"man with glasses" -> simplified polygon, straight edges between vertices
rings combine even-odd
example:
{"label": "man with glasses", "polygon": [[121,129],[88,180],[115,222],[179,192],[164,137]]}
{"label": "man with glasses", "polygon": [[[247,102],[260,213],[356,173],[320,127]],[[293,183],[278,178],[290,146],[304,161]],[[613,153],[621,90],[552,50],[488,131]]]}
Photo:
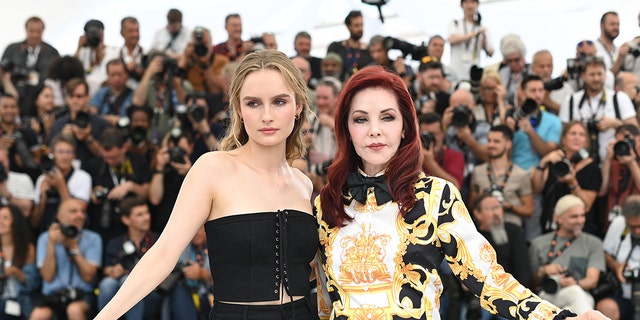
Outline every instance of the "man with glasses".
{"label": "man with glasses", "polygon": [[76,150],[76,140],[72,137],[68,135],[56,135],[51,142],[51,147],[53,159],[49,158],[54,163],[48,165],[43,160],[42,167],[42,174],[37,178],[35,186],[35,206],[32,214],[30,218],[31,225],[39,233],[48,229],[54,218],[56,213],[61,202],[74,198],[88,203],[90,199],[91,181],[91,176],[85,171],[74,167],[73,163],[76,159],[75,148]]}
{"label": "man with glasses", "polygon": [[502,81],[507,90],[506,99],[508,104],[517,105],[517,88],[519,83],[528,72],[529,67],[524,58],[526,51],[524,44],[518,35],[513,34],[509,34],[502,39],[501,50],[503,57],[504,66],[499,71]]}
{"label": "man with glasses", "polygon": [[89,108],[88,104],[90,99],[88,92],[88,84],[83,78],[73,78],[67,82],[66,88],[67,92],[66,102],[69,110],[69,114],[56,120],[51,129],[50,133],[50,137],[54,137],[58,134],[68,135],[74,138],[76,145],[76,153],[77,159],[83,163],[100,155],[102,150],[101,144],[96,140],[109,125],[102,117],[89,112]]}
{"label": "man with glasses", "polygon": [[[582,89],[584,85],[584,81],[581,76],[586,66],[585,65],[587,61],[596,60],[604,61],[601,57],[597,57],[597,50],[595,44],[592,40],[581,40],[576,47],[576,58],[568,60],[567,64],[567,68],[564,74],[565,77],[575,81],[569,81],[575,92]],[[614,74],[611,70],[607,69],[605,63],[604,80],[604,87],[613,91],[615,78]]]}
{"label": "man with glasses", "polygon": [[[614,138],[615,130],[623,124],[630,124],[638,126],[635,109],[628,95],[621,91],[617,93],[610,89],[605,89],[605,65],[603,60],[599,58],[584,59],[584,65],[580,71],[580,76],[585,88],[568,97],[563,104],[560,110],[559,116],[564,125],[574,120],[583,121],[587,126],[592,150],[598,150],[597,154],[591,155],[600,162],[606,157],[608,143]],[[585,42],[584,47],[589,46]]]}

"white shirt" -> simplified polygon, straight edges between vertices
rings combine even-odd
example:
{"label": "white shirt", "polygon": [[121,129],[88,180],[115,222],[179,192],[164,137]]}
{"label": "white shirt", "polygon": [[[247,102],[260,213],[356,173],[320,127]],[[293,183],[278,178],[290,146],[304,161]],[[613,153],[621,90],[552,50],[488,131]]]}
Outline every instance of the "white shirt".
{"label": "white shirt", "polygon": [[[612,90],[605,89],[605,103],[601,106],[602,93],[590,98],[585,99],[584,103],[580,105],[583,96],[585,91],[581,90],[567,97],[561,107],[559,113],[559,117],[563,123],[567,123],[573,120],[581,120],[585,121],[592,118],[596,120],[602,119],[604,116],[616,118],[616,115],[613,102],[613,98],[616,93]],[[623,92],[617,92],[618,107],[620,114],[621,120],[625,120],[636,116],[636,111],[629,97]],[[598,136],[599,152],[600,159],[604,159],[606,155],[608,143],[615,137],[615,129],[611,128],[607,130],[599,132]],[[573,117],[571,120],[569,111],[570,105],[570,100],[573,95]]]}
{"label": "white shirt", "polygon": [[170,47],[169,44],[171,42],[172,36],[166,27],[159,29],[155,34],[150,48],[167,53],[172,53],[183,54],[188,44],[191,39],[191,30],[183,26],[182,26]]}
{"label": "white shirt", "polygon": [[[90,201],[90,196],[92,188],[92,179],[90,175],[85,171],[81,169],[74,169],[71,175],[67,181],[67,187],[71,196],[78,199],[88,202]],[[35,195],[35,204],[38,205],[40,200],[40,187],[44,178],[44,175],[40,175],[36,180]]]}
{"label": "white shirt", "polygon": [[27,174],[9,171],[7,181],[7,187],[11,195],[16,198],[30,200],[34,200],[35,195],[34,192],[34,185],[31,179]]}
{"label": "white shirt", "polygon": [[[483,49],[478,41],[482,42],[482,38],[486,38],[486,46],[489,51],[493,50],[492,44],[489,31],[487,30],[479,36],[463,42],[450,46],[451,50],[451,56],[450,67],[461,80],[468,80],[470,67],[475,64],[480,66],[480,54]],[[451,21],[449,25],[449,36],[454,34],[463,35],[477,30],[482,27],[466,21],[463,19]]]}
{"label": "white shirt", "polygon": [[602,41],[598,38],[594,43],[595,48],[596,46],[597,53],[596,51],[596,56],[602,57],[605,63],[606,70],[610,70],[614,63],[618,55],[618,47],[614,45],[613,50],[614,51],[608,51]]}
{"label": "white shirt", "polygon": [[95,59],[95,49],[88,47],[81,47],[78,53],[78,58],[83,65],[85,72],[85,77],[89,85],[89,93],[91,97],[99,90],[103,83],[103,82],[107,80],[107,73],[106,66],[109,61],[119,58],[119,51],[117,47],[111,46],[105,46],[105,54],[103,59],[100,64],[96,66],[92,66],[91,62]]}
{"label": "white shirt", "polygon": [[[626,228],[626,224],[624,216],[618,216],[613,219],[608,229],[603,242],[603,248],[605,252],[615,257],[616,261],[624,263],[629,256],[628,265],[628,269],[640,268],[640,246],[636,246],[630,256],[629,253],[632,248],[632,240],[629,231],[627,235],[623,237],[623,234]],[[622,284],[622,296],[627,299],[631,299],[631,283]]]}

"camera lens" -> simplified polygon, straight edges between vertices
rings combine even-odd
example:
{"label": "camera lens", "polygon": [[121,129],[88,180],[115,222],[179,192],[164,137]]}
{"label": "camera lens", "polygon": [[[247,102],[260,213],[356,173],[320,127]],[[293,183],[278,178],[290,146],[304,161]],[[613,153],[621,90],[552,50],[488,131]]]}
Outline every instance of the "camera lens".
{"label": "camera lens", "polygon": [[626,156],[631,154],[631,147],[627,141],[619,141],[614,144],[613,149],[615,156]]}
{"label": "camera lens", "polygon": [[562,159],[564,160],[554,163],[551,168],[557,177],[561,177],[566,175],[570,172],[570,168],[571,164],[570,163],[567,159]]}
{"label": "camera lens", "polygon": [[464,127],[464,126],[468,125],[470,119],[471,113],[470,109],[467,106],[461,105],[454,107],[451,123],[454,127]]}

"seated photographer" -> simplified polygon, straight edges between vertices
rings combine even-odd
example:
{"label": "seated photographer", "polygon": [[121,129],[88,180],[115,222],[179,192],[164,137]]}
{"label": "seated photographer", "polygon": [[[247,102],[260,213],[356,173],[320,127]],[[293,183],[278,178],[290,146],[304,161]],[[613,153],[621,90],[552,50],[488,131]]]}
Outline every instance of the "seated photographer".
{"label": "seated photographer", "polygon": [[89,103],[89,109],[91,113],[98,114],[112,126],[116,126],[120,118],[126,115],[127,110],[131,103],[133,95],[133,90],[127,86],[128,74],[126,71],[126,67],[121,59],[113,59],[106,64],[107,76],[106,85],[93,94]]}
{"label": "seated photographer", "polygon": [[629,195],[640,194],[640,167],[639,163],[640,145],[640,129],[633,125],[625,124],[616,129],[615,138],[609,144],[607,148],[607,153],[601,166],[602,182],[599,192],[600,196],[607,196],[607,202],[606,211],[609,217],[603,217],[602,224],[604,226],[608,225],[614,217],[621,215],[620,206]]}
{"label": "seated photographer", "polygon": [[163,144],[156,154],[151,168],[153,169],[149,186],[149,201],[153,207],[153,216],[151,222],[151,228],[154,232],[161,233],[165,226],[169,218],[180,188],[185,177],[193,163],[191,159],[193,148],[193,142],[190,133],[176,128],[163,139]]}
{"label": "seated photographer", "polygon": [[[115,294],[137,262],[155,242],[159,235],[150,230],[151,220],[151,214],[145,200],[135,195],[124,199],[120,204],[120,217],[127,230],[124,234],[117,235],[109,239],[106,247],[103,265],[103,278],[98,285],[99,293],[97,297],[98,311],[102,309]],[[159,316],[159,309],[160,297],[156,292],[152,292],[140,302],[130,309],[123,317],[127,320],[141,320]]]}
{"label": "seated photographer", "polygon": [[584,83],[584,89],[579,91],[568,97],[563,104],[559,116],[564,124],[574,120],[579,120],[585,122],[589,131],[589,136],[591,148],[590,152],[593,157],[597,157],[597,162],[601,163],[606,156],[607,148],[610,141],[614,139],[615,129],[624,124],[632,124],[638,127],[638,120],[636,116],[636,112],[630,99],[624,92],[618,92],[605,88],[604,81],[605,68],[604,61],[600,58],[590,58],[585,60],[580,70],[580,76]]}
{"label": "seated photographer", "polygon": [[134,153],[129,152],[126,137],[120,129],[110,128],[103,132],[100,141],[104,148],[102,156],[83,165],[83,169],[90,173],[92,178],[91,201],[89,208],[90,224],[91,229],[100,233],[104,239],[108,239],[112,236],[123,233],[126,229],[118,217],[116,212],[118,203],[127,196],[135,194],[147,200],[149,193],[149,183],[150,179],[149,166],[144,157]]}
{"label": "seated photographer", "polygon": [[176,62],[166,57],[163,53],[157,52],[151,52],[147,58],[148,64],[137,88],[135,89],[132,101],[132,105],[146,107],[153,110],[150,131],[150,139],[153,144],[160,144],[163,137],[173,126],[176,107],[184,103],[187,93],[192,92],[190,83],[183,79],[178,75],[179,71]]}
{"label": "seated photographer", "polygon": [[511,161],[513,133],[510,128],[504,125],[499,125],[491,128],[488,134],[488,141],[487,146],[489,157],[488,161],[475,167],[471,175],[470,189],[471,191],[469,201],[472,205],[478,196],[485,193],[490,194],[499,199],[502,207],[505,212],[505,221],[523,228],[523,219],[533,215],[533,194],[529,174]]}
{"label": "seated photographer", "polygon": [[531,261],[532,285],[540,289],[539,296],[561,308],[570,310],[579,315],[594,308],[594,299],[589,292],[597,286],[600,274],[605,271],[605,261],[602,241],[598,238],[582,231],[585,219],[585,209],[584,202],[578,197],[574,195],[566,195],[559,199],[554,208],[554,220],[557,225],[557,230],[536,237],[530,245],[529,252]]}
{"label": "seated photographer", "polygon": [[[614,272],[617,280],[621,285],[621,291],[615,292],[597,302],[597,309],[613,320],[626,319],[631,319],[635,316],[633,309],[632,296],[637,289],[640,279],[640,252],[638,248],[640,236],[640,195],[635,194],[628,197],[624,200],[621,209],[621,215],[614,218],[611,223],[604,239],[604,246],[606,263],[608,270]],[[617,287],[614,282],[612,289]]]}
{"label": "seated photographer", "polygon": [[14,96],[3,94],[0,97],[0,147],[8,149],[10,154],[11,162],[11,171],[28,173],[31,176],[35,176],[41,152],[41,144],[38,142],[36,133],[28,126],[21,126],[17,124],[19,114],[18,101]]}
{"label": "seated photographer", "polygon": [[0,231],[0,319],[25,319],[32,311],[32,295],[37,292],[39,281],[38,271],[35,265],[35,248],[32,241],[31,232],[27,221],[20,209],[12,205],[1,205],[0,210],[0,218],[3,222],[3,226]]}
{"label": "seated photographer", "polygon": [[24,217],[28,219],[32,212],[34,197],[34,185],[32,180],[27,174],[10,171],[10,164],[9,151],[4,148],[0,148],[0,200],[3,205],[11,204],[20,209]]}
{"label": "seated photographer", "polygon": [[542,223],[542,233],[552,230],[554,208],[558,199],[565,195],[570,194],[577,196],[584,202],[586,219],[584,232],[585,231],[602,238],[603,234],[603,222],[598,213],[597,207],[593,205],[602,182],[601,173],[595,160],[588,155],[589,142],[585,126],[581,122],[575,121],[567,125],[562,132],[560,149],[551,152],[541,159],[539,164],[531,174],[532,184],[534,192],[542,195],[542,213],[539,221]]}
{"label": "seated photographer", "polygon": [[89,112],[88,101],[89,103],[88,84],[83,78],[75,78],[68,81],[66,88],[67,94],[66,100],[69,111],[68,115],[62,117],[56,120],[51,129],[50,138],[60,134],[67,135],[74,138],[76,142],[75,152],[77,159],[84,163],[100,155],[103,148],[97,140],[105,129],[109,127],[109,124],[99,116]]}
{"label": "seated photographer", "polygon": [[182,270],[184,277],[184,281],[190,292],[195,306],[198,311],[198,317],[193,319],[205,320],[209,319],[209,314],[213,301],[213,281],[209,266],[209,258],[204,225],[196,233],[190,244],[186,247],[179,259],[179,264],[183,265]]}
{"label": "seated photographer", "polygon": [[30,318],[34,320],[53,319],[90,319],[95,312],[96,300],[94,293],[96,275],[99,268],[102,264],[102,256],[103,246],[101,237],[97,233],[83,228],[87,219],[85,202],[77,199],[69,199],[61,202],[56,216],[58,222],[52,223],[48,230],[41,234],[38,238],[36,250],[37,264],[43,281],[41,294],[34,299],[34,309]]}
{"label": "seated photographer", "polygon": [[[521,228],[505,220],[503,207],[499,199],[489,194],[484,193],[479,195],[474,202],[473,215],[478,230],[489,242],[495,250],[498,263],[503,267],[506,272],[510,274],[523,285],[529,287],[531,282],[531,278],[530,265],[527,246],[522,228]],[[482,320],[505,319],[497,315],[493,315],[487,310],[480,308],[479,298],[472,296],[471,299],[475,299],[480,312],[480,319]],[[467,315],[472,312],[471,307],[474,303],[468,303]],[[468,315],[466,318],[471,319]]]}
{"label": "seated photographer", "polygon": [[419,115],[419,127],[421,134],[422,147],[421,152],[423,159],[423,169],[427,174],[451,181],[458,189],[462,186],[464,175],[464,157],[459,151],[453,150],[444,145],[444,133],[442,127],[442,120],[439,114],[434,112],[424,113]]}
{"label": "seated photographer", "polygon": [[74,139],[67,135],[58,135],[52,139],[51,143],[52,159],[48,156],[44,156],[41,163],[42,174],[37,178],[35,186],[34,203],[35,204],[33,212],[30,218],[31,225],[38,234],[47,230],[54,221],[60,203],[70,199],[77,199],[88,203],[90,199],[91,181],[91,176],[84,170],[74,168],[73,163],[76,159],[75,153],[76,143]]}
{"label": "seated photographer", "polygon": [[205,92],[209,94],[219,94],[220,98],[223,91],[223,80],[221,76],[221,72],[223,68],[230,60],[223,55],[214,53],[212,47],[212,39],[210,31],[206,28],[202,27],[196,27],[191,34],[191,40],[187,45],[184,53],[177,62],[179,68],[183,69],[186,78],[193,87],[194,90]]}
{"label": "seated photographer", "polygon": [[444,82],[446,81],[443,66],[440,62],[433,57],[429,56],[423,57],[419,66],[419,72],[417,76],[418,84],[418,96],[414,103],[418,112],[422,114],[430,112],[436,112],[440,115],[444,114],[444,110],[449,106],[450,95],[447,90],[443,90]]}

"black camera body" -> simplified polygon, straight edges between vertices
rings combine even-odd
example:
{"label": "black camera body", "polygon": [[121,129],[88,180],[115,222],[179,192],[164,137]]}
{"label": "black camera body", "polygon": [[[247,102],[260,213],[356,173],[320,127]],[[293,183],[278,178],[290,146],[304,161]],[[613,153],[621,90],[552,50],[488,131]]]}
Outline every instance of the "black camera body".
{"label": "black camera body", "polygon": [[549,91],[554,91],[563,88],[564,84],[564,82],[567,80],[563,77],[557,77],[559,78],[552,79],[544,83],[544,90]]}
{"label": "black camera body", "polygon": [[208,47],[204,42],[204,37],[205,29],[202,27],[196,27],[194,30],[194,36],[195,40],[194,47],[194,52],[197,56],[202,57],[206,56],[208,52]]}
{"label": "black camera body", "polygon": [[628,54],[634,56],[632,57],[636,58],[640,57],[640,48],[636,47],[630,49]]}
{"label": "black camera body", "polygon": [[418,46],[411,44],[411,43],[388,36],[389,37],[385,37],[383,44],[386,50],[393,49],[401,50],[403,58],[405,58],[409,55],[411,55],[413,60],[420,61],[423,57],[428,55],[428,48],[424,44],[424,43]]}
{"label": "black camera body", "polygon": [[8,172],[7,170],[1,162],[0,164],[0,183],[1,183],[5,182],[8,178]]}
{"label": "black camera body", "polygon": [[260,36],[256,36],[258,37],[253,37],[249,39],[253,44],[253,50],[251,51],[261,51],[266,49],[266,45],[263,38]]}
{"label": "black camera body", "polygon": [[177,146],[175,146],[169,149],[169,151],[170,161],[173,162],[178,163],[185,164],[186,162],[184,158],[187,154],[186,150]]}
{"label": "black camera body", "polygon": [[60,230],[64,237],[71,239],[76,238],[79,232],[79,229],[76,227],[72,225],[62,224],[61,222],[60,226]]}
{"label": "black camera body", "polygon": [[11,77],[13,82],[21,81],[25,80],[29,78],[30,73],[29,69],[18,66],[14,61],[9,58],[5,58],[0,61],[0,67],[3,71],[11,73]]}
{"label": "black camera body", "polygon": [[457,105],[453,110],[453,115],[451,121],[451,125],[455,127],[459,128],[467,126],[470,122],[470,119],[472,114],[471,110],[468,106],[464,105]]}
{"label": "black camera body", "polygon": [[75,119],[73,120],[73,124],[80,128],[84,129],[88,127],[90,123],[90,115],[86,112],[82,112],[82,111],[77,113]]}
{"label": "black camera body", "polygon": [[86,30],[85,35],[85,37],[87,45],[92,48],[97,48],[99,45],[101,41],[101,37],[100,30],[98,27],[90,27]]}
{"label": "black camera body", "polygon": [[571,78],[574,79],[578,78],[580,74],[584,69],[587,56],[583,53],[582,52],[578,58],[573,58],[567,59],[567,71]]}
{"label": "black camera body", "polygon": [[[557,292],[560,287],[560,277],[558,276],[547,276],[542,279],[542,280],[540,284],[541,289],[550,294],[554,294]],[[577,279],[571,271],[568,270],[563,274],[568,277],[572,277],[577,280]]]}
{"label": "black camera body", "polygon": [[613,147],[613,149],[615,157],[626,156],[631,155],[633,151],[635,154],[635,140],[629,135],[625,135],[624,139],[621,141],[616,142]]}
{"label": "black camera body", "polygon": [[117,262],[122,265],[123,268],[128,271],[131,271],[133,268],[141,258],[141,254],[134,245],[132,241],[129,240],[124,242],[122,246],[122,250],[119,255]]}
{"label": "black camera body", "polygon": [[49,153],[50,154],[43,154],[40,159],[40,167],[42,174],[46,174],[52,171],[55,167],[55,163],[54,159],[53,154]]}
{"label": "black camera body", "polygon": [[194,122],[198,123],[205,119],[206,114],[205,113],[205,107],[196,104],[192,104],[194,105],[189,106],[187,111]]}
{"label": "black camera body", "polygon": [[435,144],[435,137],[432,133],[428,131],[423,131],[420,136],[422,144],[425,149],[429,150],[431,146]]}
{"label": "black camera body", "polygon": [[536,111],[538,110],[538,105],[536,101],[532,99],[527,98],[519,107],[515,109],[511,109],[507,111],[507,115],[508,117],[512,117],[517,120],[521,119],[528,116],[532,114]]}
{"label": "black camera body", "polygon": [[79,300],[83,298],[85,293],[81,290],[71,287],[66,287],[68,288],[61,289],[54,292],[50,295],[44,297],[44,303],[49,306],[55,309],[60,309],[65,307],[71,303],[71,302]]}
{"label": "black camera body", "polygon": [[582,147],[578,152],[575,153],[571,159],[564,158],[560,161],[555,163],[550,164],[550,169],[557,177],[561,177],[569,174],[572,163],[576,163],[577,162],[589,158],[589,151]]}

